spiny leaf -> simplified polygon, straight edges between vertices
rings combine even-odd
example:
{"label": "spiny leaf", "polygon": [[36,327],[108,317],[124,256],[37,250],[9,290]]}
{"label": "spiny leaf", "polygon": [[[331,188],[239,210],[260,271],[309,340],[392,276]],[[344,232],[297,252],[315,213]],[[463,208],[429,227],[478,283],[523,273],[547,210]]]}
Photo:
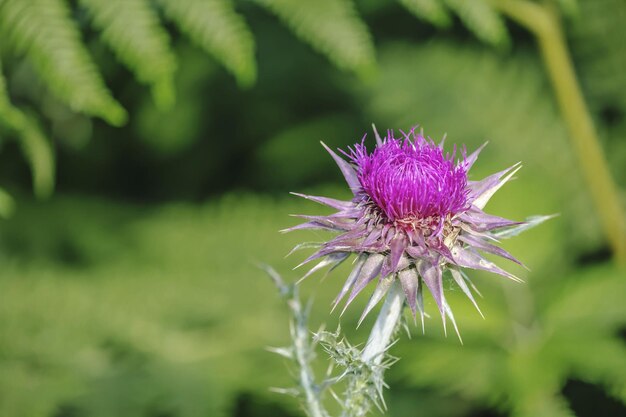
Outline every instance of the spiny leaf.
{"label": "spiny leaf", "polygon": [[301,38],[312,45],[315,49],[324,54],[339,68],[352,71],[363,77],[368,77],[373,73],[375,66],[375,55],[373,43],[367,27],[357,14],[354,5],[351,0],[322,0],[312,1],[290,0],[254,0],[275,14],[292,30]]}
{"label": "spiny leaf", "polygon": [[102,118],[113,125],[122,125],[127,117],[126,112],[110,94],[104,82],[81,40],[80,32],[71,18],[67,4],[61,0],[35,0],[31,1],[13,0],[5,0],[0,6],[0,38],[33,64],[39,75],[51,91],[74,110]]}
{"label": "spiny leaf", "polygon": [[256,65],[254,55],[255,48],[254,39],[244,19],[235,10],[231,0],[158,0],[166,15],[197,45],[212,55],[220,62],[234,75],[241,86],[250,86],[256,81]]}
{"label": "spiny leaf", "polygon": [[509,34],[504,21],[497,11],[492,8],[486,0],[474,0],[470,1],[464,0],[443,0],[458,16],[468,29],[484,42],[500,47],[507,47],[510,43]]}
{"label": "spiny leaf", "polygon": [[101,36],[104,42],[115,52],[118,57],[137,77],[143,83],[151,85],[155,101],[159,107],[168,107],[173,104],[174,98],[173,76],[176,68],[176,59],[170,47],[170,40],[167,32],[160,24],[158,16],[153,8],[147,0],[80,0],[81,4],[87,9],[93,21],[94,26],[101,30]]}
{"label": "spiny leaf", "polygon": [[404,7],[416,16],[429,22],[439,27],[449,27],[451,23],[451,18],[446,8],[440,0],[398,0]]}

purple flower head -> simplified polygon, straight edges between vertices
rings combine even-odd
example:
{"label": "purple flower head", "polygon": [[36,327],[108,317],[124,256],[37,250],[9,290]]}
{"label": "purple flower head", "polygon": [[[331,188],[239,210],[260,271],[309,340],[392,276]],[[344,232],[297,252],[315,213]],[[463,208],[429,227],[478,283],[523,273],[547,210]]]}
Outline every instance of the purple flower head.
{"label": "purple flower head", "polygon": [[[414,130],[395,139],[391,130],[383,141],[376,132],[376,147],[369,153],[363,142],[343,153],[349,160],[342,158],[323,144],[338,165],[353,194],[351,201],[299,194],[295,195],[332,207],[336,212],[326,216],[302,216],[307,222],[285,230],[324,229],[338,233],[332,240],[312,245],[319,249],[300,265],[316,260],[320,261],[303,276],[303,279],[325,266],[335,267],[353,254],[357,256],[353,269],[334,303],[335,307],[347,296],[344,310],[369,283],[376,282],[376,287],[361,317],[361,321],[384,296],[394,282],[399,281],[404,291],[406,302],[415,316],[418,311],[424,324],[423,297],[424,287],[431,293],[441,314],[445,330],[446,316],[456,326],[452,312],[447,303],[443,289],[443,279],[451,279],[478,309],[471,289],[473,285],[463,269],[486,270],[516,281],[520,280],[484,257],[482,253],[489,253],[520,264],[512,255],[495,244],[498,239],[515,235],[546,220],[549,216],[531,218],[526,222],[518,222],[485,213],[483,209],[494,193],[520,169],[519,163],[479,181],[468,181],[468,173],[484,146],[468,156],[463,148],[459,159],[455,161],[456,146],[452,153],[444,153],[443,142],[437,145]],[[311,247],[310,243],[294,248]]]}
{"label": "purple flower head", "polygon": [[444,155],[443,150],[430,141],[412,131],[403,139],[394,139],[390,132],[384,142],[369,154],[364,144],[357,144],[349,157],[357,168],[358,178],[363,190],[380,211],[387,221],[410,222],[414,219],[445,218],[468,209],[467,172],[463,163],[454,163],[455,152]]}

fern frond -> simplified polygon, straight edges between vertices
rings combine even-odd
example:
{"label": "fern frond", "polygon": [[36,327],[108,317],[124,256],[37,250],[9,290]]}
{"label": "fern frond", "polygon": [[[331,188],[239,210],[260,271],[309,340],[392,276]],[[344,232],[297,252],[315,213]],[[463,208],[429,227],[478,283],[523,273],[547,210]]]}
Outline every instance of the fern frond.
{"label": "fern frond", "polygon": [[451,23],[451,18],[448,11],[441,1],[442,0],[398,0],[403,6],[417,17],[425,20],[439,27],[449,27]]}
{"label": "fern frond", "polygon": [[[55,162],[51,144],[40,129],[36,121],[11,104],[7,92],[5,80],[0,70],[0,126],[15,135],[19,140],[21,148],[29,163],[33,179],[33,186],[35,194],[41,198],[46,198],[51,194],[54,188]],[[10,201],[3,193],[0,197],[0,211],[4,215],[11,206]]]}
{"label": "fern frond", "polygon": [[176,59],[171,49],[169,36],[166,30],[161,26],[158,15],[147,0],[79,0],[91,16],[94,26],[100,30],[102,39],[115,53],[121,62],[134,72],[139,81],[151,86],[154,99],[158,107],[168,107],[173,104],[174,98],[173,76],[176,69]]}
{"label": "fern frond", "polygon": [[215,57],[228,70],[234,75],[241,86],[250,86],[256,81],[255,45],[253,36],[242,16],[237,13],[231,0],[158,0],[158,4],[162,7],[166,16],[173,20],[180,29],[184,33],[197,45]]}
{"label": "fern frond", "polygon": [[365,24],[357,14],[353,2],[349,0],[320,0],[312,1],[290,0],[253,0],[277,15],[298,37],[312,45],[314,49],[327,56],[337,67],[354,72],[363,77],[367,77],[375,70],[375,53],[371,36]]}
{"label": "fern frond", "polygon": [[507,47],[510,43],[510,38],[504,20],[496,10],[494,10],[487,0],[443,0],[451,10],[455,12],[467,28],[481,40],[492,45],[500,47]]}
{"label": "fern frond", "polygon": [[126,112],[118,102],[113,99],[97,69],[81,40],[80,33],[72,19],[67,4],[61,0],[6,0],[0,4],[0,38],[17,52],[24,55],[32,64],[48,88],[60,99],[69,105],[72,109],[89,115],[101,117],[111,124],[120,125],[126,121]]}

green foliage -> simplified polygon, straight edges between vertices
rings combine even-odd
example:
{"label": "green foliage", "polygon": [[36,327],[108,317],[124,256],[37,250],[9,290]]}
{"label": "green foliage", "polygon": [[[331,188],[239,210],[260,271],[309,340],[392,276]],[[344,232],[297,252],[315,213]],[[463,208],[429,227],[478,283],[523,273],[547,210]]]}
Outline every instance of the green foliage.
{"label": "green foliage", "polygon": [[15,210],[15,202],[12,196],[5,191],[4,189],[0,188],[0,217],[5,218],[5,219],[11,217]]}
{"label": "green foliage", "polygon": [[[489,312],[485,321],[473,321],[466,335],[466,345],[461,349],[450,341],[433,336],[402,346],[402,357],[410,355],[411,359],[397,370],[399,375],[417,386],[437,385],[444,390],[509,412],[515,417],[574,416],[560,392],[568,378],[575,378],[602,386],[626,404],[626,348],[617,333],[625,323],[626,308],[620,300],[626,292],[626,283],[621,270],[611,266],[602,266],[579,273],[572,273],[555,278],[564,285],[547,291],[544,284],[534,280],[525,288],[505,288],[509,300],[508,304],[483,302]],[[513,316],[514,323],[501,319],[496,327],[493,326],[493,317]],[[511,297],[522,298],[526,301],[513,301]]]}
{"label": "green foliage", "polygon": [[4,0],[0,5],[0,36],[15,52],[24,56],[35,68],[49,89],[60,99],[69,105],[72,109],[89,115],[101,117],[114,125],[121,125],[126,119],[126,112],[111,96],[106,86],[81,39],[81,35],[76,25],[70,16],[70,11],[64,0],[38,0],[29,2],[17,0]]}
{"label": "green foliage", "polygon": [[487,43],[501,47],[510,45],[510,39],[503,19],[498,12],[494,10],[487,0],[474,0],[470,1],[460,0],[444,0],[448,7],[455,12],[469,30],[473,32],[478,38]]}
{"label": "green foliage", "polygon": [[370,77],[374,71],[375,61],[375,53],[371,36],[367,28],[356,12],[352,0],[321,0],[313,2],[307,2],[296,0],[254,0],[275,14],[302,39],[310,44],[318,51],[328,56],[331,61],[341,68],[355,72],[366,78]]}
{"label": "green foliage", "polygon": [[439,0],[397,0],[412,13],[419,18],[421,18],[439,27],[449,27],[452,23],[450,15],[443,3]]}
{"label": "green foliage", "polygon": [[80,0],[80,4],[84,6],[93,20],[93,25],[101,31],[101,37],[106,44],[114,50],[120,61],[133,71],[140,81],[151,86],[155,102],[161,107],[168,107],[173,104],[174,96],[172,80],[176,67],[176,60],[169,44],[170,40],[167,31],[162,27],[156,12],[147,0]]}
{"label": "green foliage", "polygon": [[448,27],[450,24],[450,19],[448,11],[453,12],[476,37],[489,44],[499,47],[507,47],[510,43],[510,38],[505,24],[503,19],[500,15],[487,0],[474,0],[470,1],[462,0],[399,0],[401,4],[418,17],[430,22],[439,27]]}
{"label": "green foliage", "polygon": [[616,105],[626,111],[626,95],[622,93],[626,90],[626,45],[624,41],[626,37],[626,28],[623,23],[626,18],[626,2],[619,0],[580,0],[580,14],[572,23],[573,50],[580,63],[580,73],[586,93],[591,100],[592,105],[599,107],[604,103]]}
{"label": "green foliage", "polygon": [[[13,106],[9,99],[5,81],[0,64],[0,130],[17,136],[24,154],[30,166],[33,179],[33,187],[36,195],[42,198],[48,197],[54,189],[54,178],[55,166],[52,148],[50,142],[45,136],[39,127],[37,121],[17,108]],[[5,217],[13,212],[13,204],[9,195],[2,191],[0,199],[0,213]]]}
{"label": "green foliage", "polygon": [[243,18],[234,10],[234,6],[231,0],[158,0],[159,3],[168,17],[173,20],[186,35],[201,48],[213,55],[230,71],[235,75],[241,86],[249,86],[254,83],[256,76],[256,65],[254,59],[254,39]]}

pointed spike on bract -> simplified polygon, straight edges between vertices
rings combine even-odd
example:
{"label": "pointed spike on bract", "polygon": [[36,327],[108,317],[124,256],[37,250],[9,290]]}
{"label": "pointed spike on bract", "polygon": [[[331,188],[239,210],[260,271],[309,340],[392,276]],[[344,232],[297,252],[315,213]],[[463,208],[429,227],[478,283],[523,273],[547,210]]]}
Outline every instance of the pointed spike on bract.
{"label": "pointed spike on bract", "polygon": [[423,285],[421,277],[418,276],[418,284],[416,298],[416,304],[420,315],[422,330],[422,334],[425,334],[425,315],[423,299]]}
{"label": "pointed spike on bract", "polygon": [[561,214],[555,213],[557,214],[534,216],[529,217],[519,225],[513,226],[493,233],[496,237],[501,238],[508,238],[516,236],[525,231],[533,228],[546,221],[559,216]]}
{"label": "pointed spike on bract", "polygon": [[370,282],[378,276],[381,270],[385,257],[383,254],[374,253],[369,255],[359,272],[358,277],[353,286],[347,301],[340,315],[341,316],[344,314],[347,308],[356,297],[365,287]]}
{"label": "pointed spike on bract", "polygon": [[419,280],[417,272],[414,268],[406,268],[398,273],[398,277],[399,279],[405,295],[405,298],[415,320],[417,313],[417,300],[418,280]]}
{"label": "pointed spike on bract", "polygon": [[378,132],[374,123],[372,123],[372,127],[374,132],[377,145],[378,146],[382,146],[383,144],[383,142]]}
{"label": "pointed spike on bract", "polygon": [[284,357],[288,359],[293,359],[294,357],[293,352],[293,348],[291,347],[266,347],[266,350]]}
{"label": "pointed spike on bract", "polygon": [[445,310],[447,315],[450,319],[461,344],[463,345],[463,341],[458,328],[453,314],[451,309],[446,301],[444,299],[444,304]]}
{"label": "pointed spike on bract", "polygon": [[451,274],[454,280],[462,291],[470,300],[480,315],[483,319],[485,318],[482,312],[474,298],[461,272],[455,269],[450,269]]}
{"label": "pointed spike on bract", "polygon": [[444,133],[443,137],[438,146],[442,151],[444,149],[444,145],[447,137],[447,133]]}
{"label": "pointed spike on bract", "polygon": [[378,284],[361,316],[357,324],[357,329],[369,313],[382,299],[387,293],[389,289],[395,280],[395,276],[391,275],[390,276],[383,278]]}
{"label": "pointed spike on bract", "polygon": [[473,205],[480,209],[483,209],[494,194],[505,184],[512,178],[514,174],[518,172],[522,167],[521,162],[518,162],[510,168],[511,170],[504,178],[500,180],[497,184],[485,191],[472,202]]}
{"label": "pointed spike on bract", "polygon": [[[445,317],[445,312],[443,302],[443,286],[441,269],[429,261],[423,260],[418,265],[419,273],[424,283],[431,293],[442,316]],[[444,331],[445,329],[445,319],[444,321]]]}
{"label": "pointed spike on bract", "polygon": [[329,152],[331,156],[335,161],[343,175],[345,179],[353,194],[356,194],[361,188],[360,182],[358,178],[357,174],[354,168],[346,161],[340,157],[333,151],[323,142],[320,142],[325,149]]}
{"label": "pointed spike on bract", "polygon": [[334,301],[331,309],[331,313],[333,312],[354,284],[359,276],[362,268],[368,257],[368,255],[363,253],[358,256],[355,261],[353,268],[345,282],[340,292],[337,296]]}
{"label": "pointed spike on bract", "polygon": [[482,270],[498,274],[519,283],[523,283],[524,281],[516,276],[507,271],[506,271],[499,267],[494,263],[481,256],[475,251],[457,247],[455,250],[454,262],[455,261],[457,265],[467,268]]}
{"label": "pointed spike on bract", "polygon": [[[321,260],[318,264],[313,267],[301,278],[295,283],[298,285],[305,279],[315,272],[329,265],[336,264],[334,263],[340,262],[348,256],[336,256],[328,255],[325,259]],[[304,264],[302,263],[293,269],[295,269]],[[350,254],[345,254],[348,255]]]}
{"label": "pointed spike on bract", "polygon": [[478,158],[479,155],[489,142],[488,140],[484,143],[465,159],[465,167],[466,171],[469,171]]}
{"label": "pointed spike on bract", "polygon": [[321,204],[334,208],[338,210],[345,210],[353,204],[348,201],[344,201],[326,197],[308,195],[300,193],[294,192],[290,192],[290,194]]}
{"label": "pointed spike on bract", "polygon": [[298,251],[304,249],[318,248],[322,246],[324,244],[321,242],[305,242],[298,244],[291,249],[291,251],[285,255],[285,258],[289,257],[289,256]]}

